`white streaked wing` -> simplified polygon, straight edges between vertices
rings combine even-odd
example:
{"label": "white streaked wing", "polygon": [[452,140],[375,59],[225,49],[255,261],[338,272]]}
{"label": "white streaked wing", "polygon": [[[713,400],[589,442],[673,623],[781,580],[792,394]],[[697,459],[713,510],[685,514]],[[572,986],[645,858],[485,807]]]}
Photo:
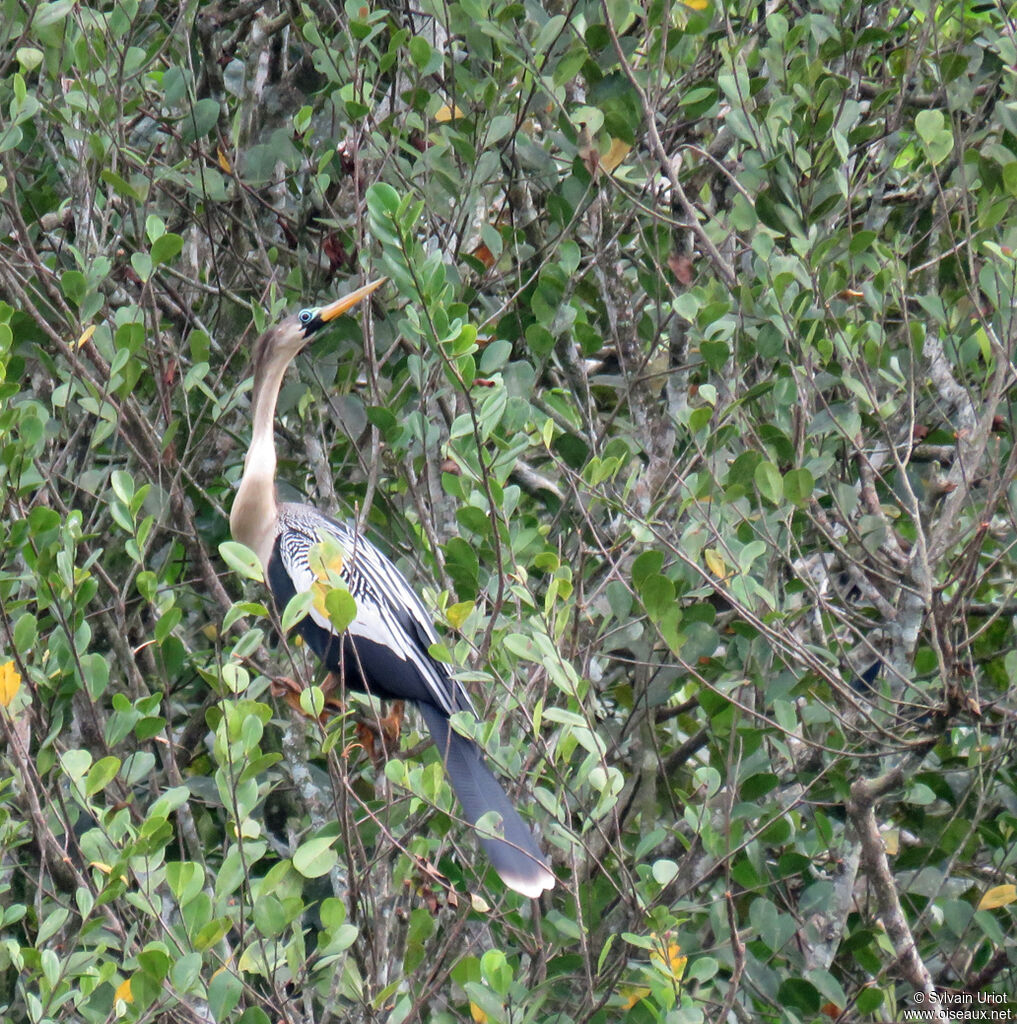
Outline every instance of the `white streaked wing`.
{"label": "white streaked wing", "polygon": [[[311,548],[327,536],[335,540],[346,553],[340,575],[357,603],[356,617],[348,629],[351,634],[382,645],[402,659],[415,665],[434,696],[434,703],[449,714],[462,709],[452,694],[457,689],[469,707],[465,693],[430,656],[421,639],[428,645],[438,642],[438,637],[422,603],[401,572],[365,537],[346,524],[328,518],[310,506],[286,503],[279,507],[280,551],[283,563],[298,593],[309,590],[317,578],[310,567],[308,555]],[[312,607],[309,614],[315,623],[330,632],[335,632],[329,620]],[[419,635],[410,635],[405,620],[409,618]]]}

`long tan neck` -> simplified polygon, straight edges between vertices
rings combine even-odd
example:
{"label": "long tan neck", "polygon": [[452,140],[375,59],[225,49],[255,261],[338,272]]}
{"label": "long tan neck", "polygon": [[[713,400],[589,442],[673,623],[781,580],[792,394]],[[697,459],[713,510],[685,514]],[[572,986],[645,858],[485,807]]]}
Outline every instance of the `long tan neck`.
{"label": "long tan neck", "polygon": [[269,358],[263,365],[256,360],[253,393],[253,423],[251,444],[245,459],[243,476],[230,512],[230,527],[233,538],[251,548],[258,556],[266,573],[275,539],[278,510],[275,489],[276,455],[274,439],[274,421],[278,394],[290,358]]}

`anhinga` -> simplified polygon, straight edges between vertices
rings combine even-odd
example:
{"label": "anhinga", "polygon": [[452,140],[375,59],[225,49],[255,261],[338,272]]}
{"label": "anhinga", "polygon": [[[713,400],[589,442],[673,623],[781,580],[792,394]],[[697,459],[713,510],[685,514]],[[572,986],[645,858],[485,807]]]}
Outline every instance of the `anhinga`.
{"label": "anhinga", "polygon": [[398,568],[352,526],[334,520],[308,504],[280,503],[276,498],[274,424],[277,399],[287,366],[316,332],[367,297],[383,282],[377,280],[324,307],[304,309],[262,334],[254,348],[253,429],[242,478],[230,515],[231,536],[257,553],[280,613],[292,597],[324,583],[311,565],[312,548],[323,543],[331,545],[332,570],[337,572],[356,602],[356,616],[341,636],[317,601],[296,628],[326,667],[348,687],[383,699],[408,700],[417,705],[443,758],[448,777],[471,825],[491,811],[501,818],[501,835],[479,837],[497,871],[507,886],[531,898],[552,887],[555,880],[532,835],[486,763],[479,746],[450,727],[452,713],[474,710],[463,688],[428,651],[438,639],[424,607]]}

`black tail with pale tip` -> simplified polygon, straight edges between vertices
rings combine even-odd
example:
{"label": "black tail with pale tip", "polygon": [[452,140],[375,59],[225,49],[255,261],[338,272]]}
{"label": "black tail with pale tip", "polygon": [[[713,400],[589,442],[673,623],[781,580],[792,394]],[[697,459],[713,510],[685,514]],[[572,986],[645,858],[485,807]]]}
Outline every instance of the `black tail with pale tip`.
{"label": "black tail with pale tip", "polygon": [[485,814],[495,811],[501,818],[501,838],[477,834],[496,871],[507,886],[528,897],[535,898],[555,885],[555,880],[531,832],[513,806],[504,790],[489,768],[480,749],[475,743],[455,732],[445,714],[435,706],[421,701],[418,705],[442,757],[450,783],[462,807],[466,819],[473,825]]}

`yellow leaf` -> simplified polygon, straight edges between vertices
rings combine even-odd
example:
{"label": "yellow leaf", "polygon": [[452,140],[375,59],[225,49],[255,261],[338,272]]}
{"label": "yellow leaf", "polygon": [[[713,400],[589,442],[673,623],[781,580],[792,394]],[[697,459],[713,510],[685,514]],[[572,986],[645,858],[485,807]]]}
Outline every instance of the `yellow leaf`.
{"label": "yellow leaf", "polygon": [[895,828],[883,830],[881,834],[886,853],[892,856],[896,855],[899,851],[900,843],[900,830]]}
{"label": "yellow leaf", "polygon": [[977,910],[992,909],[1007,905],[1017,901],[1017,887],[1013,884],[1004,884],[990,889],[983,895],[978,905]]}
{"label": "yellow leaf", "polygon": [[313,573],[320,582],[334,585],[340,581],[341,576],[344,564],[345,553],[339,544],[332,538],[325,538],[311,548],[308,554],[308,562]]}
{"label": "yellow leaf", "polygon": [[89,325],[77,340],[74,347],[79,349],[90,340],[95,331],[95,325]]}
{"label": "yellow leaf", "polygon": [[542,440],[546,448],[550,449],[554,434],[554,422],[552,419],[548,418],[541,429]]}
{"label": "yellow leaf", "polygon": [[133,1002],[133,997],[131,991],[131,979],[127,977],[117,988],[115,994],[115,1000],[121,1000],[127,1003]]}
{"label": "yellow leaf", "polygon": [[666,974],[676,981],[680,980],[686,967],[687,957],[681,955],[681,946],[672,941],[667,942],[666,952],[663,948],[651,951],[651,960]]}
{"label": "yellow leaf", "polygon": [[470,1008],[471,1016],[475,1024],[486,1024],[488,1019],[487,1015],[478,1005],[471,1001],[470,1004]]}
{"label": "yellow leaf", "polygon": [[311,548],[308,554],[309,565],[316,578],[316,582],[312,584],[313,606],[325,619],[329,617],[325,602],[329,593],[334,587],[343,585],[342,575],[345,553],[341,547],[333,538],[325,537]]}
{"label": "yellow leaf", "polygon": [[325,602],[327,596],[331,589],[328,584],[317,581],[311,587],[313,596],[312,599],[313,607],[323,618],[328,619],[329,615]]}
{"label": "yellow leaf", "polygon": [[112,868],[111,866],[105,863],[96,861],[92,861],[88,865],[97,869],[103,873],[108,875],[111,874]]}
{"label": "yellow leaf", "polygon": [[684,6],[696,11],[703,11],[707,9],[709,5],[709,0],[682,0]]}
{"label": "yellow leaf", "polygon": [[456,629],[460,629],[468,617],[475,607],[475,603],[470,601],[454,604],[447,609],[446,616],[450,625]]}
{"label": "yellow leaf", "polygon": [[448,105],[444,105],[435,113],[435,120],[440,123],[444,123],[458,118],[462,118],[466,116],[463,110],[457,104],[453,108]]}
{"label": "yellow leaf", "polygon": [[600,165],[609,173],[619,166],[631,150],[633,146],[623,141],[612,137],[611,145],[607,153],[600,158]]}
{"label": "yellow leaf", "polygon": [[221,147],[217,147],[217,160],[221,169],[228,174],[232,174],[232,166],[226,154]]}
{"label": "yellow leaf", "polygon": [[709,570],[717,579],[724,579],[728,574],[727,566],[722,556],[714,549],[708,548],[704,550],[704,557]]}
{"label": "yellow leaf", "polygon": [[15,668],[13,660],[0,665],[0,706],[9,707],[20,687],[21,677]]}
{"label": "yellow leaf", "polygon": [[619,993],[625,1000],[622,1010],[630,1010],[641,1000],[650,994],[651,990],[647,987],[640,987],[626,986],[619,989]]}

